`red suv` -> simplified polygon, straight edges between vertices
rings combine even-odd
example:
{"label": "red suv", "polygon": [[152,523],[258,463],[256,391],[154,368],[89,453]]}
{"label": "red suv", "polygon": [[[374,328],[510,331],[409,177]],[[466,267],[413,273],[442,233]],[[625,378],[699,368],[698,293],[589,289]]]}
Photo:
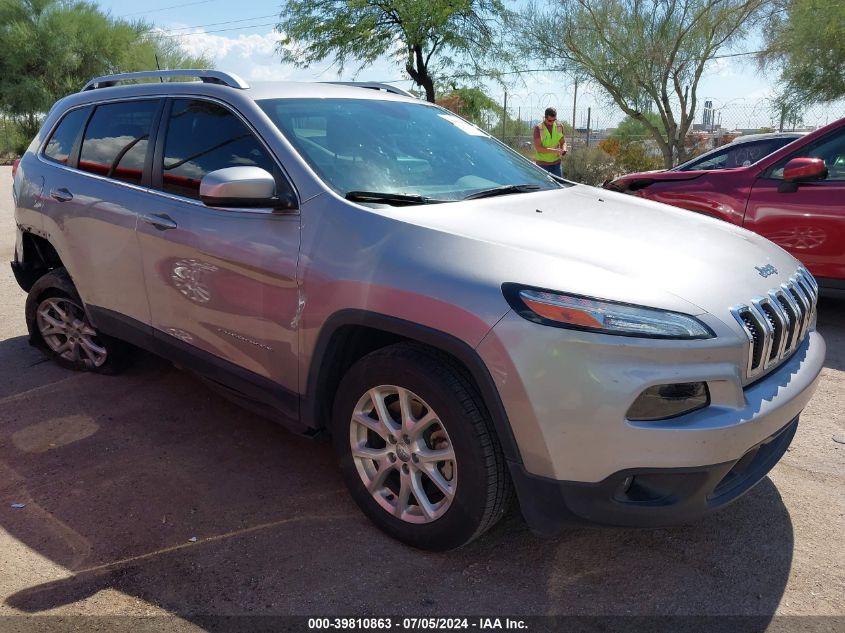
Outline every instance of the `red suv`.
{"label": "red suv", "polygon": [[628,174],[605,185],[608,189],[624,192],[712,216],[747,228],[775,242],[804,263],[823,287],[845,289],[845,117],[791,143],[751,165],[729,169],[702,171],[672,171]]}

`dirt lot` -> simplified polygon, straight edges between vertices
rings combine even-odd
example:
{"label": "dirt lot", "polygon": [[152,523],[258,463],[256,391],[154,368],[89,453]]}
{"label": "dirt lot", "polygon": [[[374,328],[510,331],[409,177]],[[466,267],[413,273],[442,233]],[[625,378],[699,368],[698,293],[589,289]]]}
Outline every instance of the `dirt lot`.
{"label": "dirt lot", "polygon": [[[480,541],[450,554],[428,554],[409,549],[383,536],[361,515],[345,493],[329,445],[298,438],[210,393],[197,379],[153,358],[144,357],[123,377],[70,373],[46,361],[26,343],[22,294],[4,263],[0,277],[0,614],[105,615],[170,615],[185,628],[204,627],[202,615],[285,614],[407,615],[492,614],[640,614],[845,615],[845,446],[832,439],[845,436],[845,300],[823,300],[818,324],[830,348],[820,388],[804,414],[791,450],[765,481],[735,505],[695,526],[661,530],[572,529],[552,541],[533,537],[515,512]],[[9,168],[0,168],[0,262],[12,257],[14,237]]]}

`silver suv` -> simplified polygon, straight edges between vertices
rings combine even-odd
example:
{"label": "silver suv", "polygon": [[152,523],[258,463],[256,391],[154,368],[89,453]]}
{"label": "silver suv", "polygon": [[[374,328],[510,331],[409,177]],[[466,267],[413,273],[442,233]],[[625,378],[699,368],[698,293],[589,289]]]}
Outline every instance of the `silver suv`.
{"label": "silver suv", "polygon": [[[32,341],[67,368],[105,372],[119,370],[133,346],[144,348],[195,371],[224,394],[304,435],[331,434],[350,493],[367,516],[388,534],[420,548],[447,549],[465,544],[494,525],[515,493],[527,523],[543,534],[571,521],[656,527],[690,521],[733,501],[762,479],[787,449],[822,368],[826,346],[815,330],[817,284],[799,262],[775,245],[743,229],[673,208],[557,179],[459,117],[439,107],[375,86],[281,83],[253,86],[219,71],[178,71],[100,77],[55,105],[20,164],[14,184],[18,233],[13,270],[27,297],[26,318]],[[201,81],[117,84],[173,74],[190,76]]]}

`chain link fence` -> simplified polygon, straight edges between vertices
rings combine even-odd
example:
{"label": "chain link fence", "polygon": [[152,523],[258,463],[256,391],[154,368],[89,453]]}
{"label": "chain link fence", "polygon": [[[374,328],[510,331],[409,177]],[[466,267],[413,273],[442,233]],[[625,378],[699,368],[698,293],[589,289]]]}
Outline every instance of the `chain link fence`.
{"label": "chain link fence", "polygon": [[[742,135],[770,132],[787,131],[810,132],[845,116],[845,101],[811,106],[795,113],[781,108],[772,100],[747,101],[741,98],[721,103],[712,99],[699,99],[699,104],[689,134],[698,137],[697,148],[702,151],[717,147]],[[571,108],[550,93],[537,100],[530,99],[528,105],[513,105],[513,98],[507,105],[507,116],[503,118],[504,106],[497,112],[486,112],[480,124],[485,130],[514,148],[531,148],[532,130],[543,118],[545,107],[556,107],[558,119],[567,129],[567,141],[571,148],[593,147],[615,134],[618,124],[627,116],[616,105],[603,105]],[[646,142],[653,141],[652,135],[645,133],[638,137],[627,134],[625,139]]]}
{"label": "chain link fence", "polygon": [[[617,127],[627,116],[614,104],[569,107],[552,92],[541,95],[532,94],[527,98],[512,98],[497,111],[486,111],[480,124],[487,131],[527,157],[533,157],[533,127],[542,121],[546,107],[556,107],[558,120],[565,125],[569,154],[564,160],[564,169],[569,168],[567,176],[591,184],[600,184],[609,178],[632,172],[666,167],[657,142],[645,129],[627,125],[623,135]],[[810,132],[845,116],[845,101],[810,106],[798,111],[790,111],[780,107],[774,100],[750,101],[742,97],[725,101],[704,98],[699,100],[693,124],[686,137],[685,147],[688,159],[730,142],[743,135],[783,131]]]}

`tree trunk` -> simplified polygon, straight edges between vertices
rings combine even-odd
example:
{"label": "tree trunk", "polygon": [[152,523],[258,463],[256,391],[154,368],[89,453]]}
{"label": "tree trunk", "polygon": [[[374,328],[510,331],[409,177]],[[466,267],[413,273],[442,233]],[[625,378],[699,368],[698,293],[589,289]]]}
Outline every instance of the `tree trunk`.
{"label": "tree trunk", "polygon": [[420,79],[417,83],[425,89],[427,102],[435,103],[435,93],[433,79],[428,75],[427,71],[420,74]]}
{"label": "tree trunk", "polygon": [[406,70],[414,82],[425,90],[427,102],[435,103],[435,92],[433,78],[429,75],[427,67],[424,60],[422,48],[418,45],[414,45],[410,50],[411,56],[410,60],[406,64]]}
{"label": "tree trunk", "polygon": [[661,146],[661,151],[663,156],[664,164],[665,169],[671,169],[674,165],[674,142],[670,139],[668,143]]}

